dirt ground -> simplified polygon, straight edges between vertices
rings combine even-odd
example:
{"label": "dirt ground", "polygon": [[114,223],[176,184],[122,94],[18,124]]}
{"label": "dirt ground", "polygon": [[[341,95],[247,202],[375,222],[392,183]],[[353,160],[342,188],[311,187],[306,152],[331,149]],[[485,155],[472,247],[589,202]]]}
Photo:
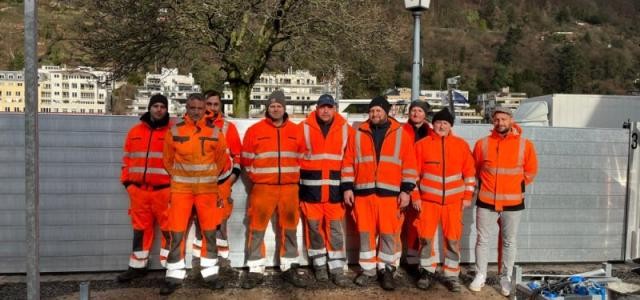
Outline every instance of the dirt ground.
{"label": "dirt ground", "polygon": [[[473,278],[472,265],[463,265],[461,275],[465,287],[461,293],[450,293],[441,283],[435,283],[428,292],[415,288],[414,279],[401,268],[397,273],[396,280],[399,288],[392,292],[384,291],[375,283],[367,287],[352,286],[347,288],[339,288],[330,283],[320,283],[313,281],[309,270],[303,269],[311,285],[306,289],[298,289],[281,280],[278,272],[271,270],[266,282],[260,287],[250,290],[244,290],[239,287],[241,271],[225,271],[222,275],[227,284],[223,291],[213,291],[203,287],[198,280],[189,277],[180,289],[165,299],[333,299],[416,299],[420,298],[443,299],[506,299],[499,292],[498,281],[495,265],[490,266],[487,285],[480,293],[473,293],[466,288]],[[160,299],[159,292],[164,274],[162,271],[152,271],[146,277],[127,284],[116,283],[114,279],[118,273],[45,274],[41,276],[41,299],[79,299],[79,283],[90,281],[90,299],[112,299],[125,300]],[[573,274],[601,268],[600,264],[529,264],[522,265],[524,273],[564,274]],[[0,299],[26,299],[25,277],[21,275],[0,275]],[[613,274],[625,282],[640,285],[640,275],[631,272],[632,266],[628,264],[613,264]],[[621,297],[617,299],[640,299],[640,294]],[[350,271],[349,276],[354,277],[355,273]]]}

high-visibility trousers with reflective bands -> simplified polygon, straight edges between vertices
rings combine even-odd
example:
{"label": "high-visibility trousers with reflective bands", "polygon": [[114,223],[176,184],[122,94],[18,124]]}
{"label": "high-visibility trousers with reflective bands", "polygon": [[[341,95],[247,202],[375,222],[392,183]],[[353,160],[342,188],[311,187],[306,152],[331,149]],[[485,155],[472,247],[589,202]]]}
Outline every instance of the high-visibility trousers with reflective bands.
{"label": "high-visibility trousers with reflective bands", "polygon": [[346,262],[346,257],[344,235],[345,230],[344,217],[345,211],[343,203],[335,203],[325,202],[319,203],[301,202],[301,209],[305,219],[305,239],[308,256],[313,262],[314,268],[324,268],[328,265],[331,273],[343,273]]}
{"label": "high-visibility trousers with reflective bands", "polygon": [[445,260],[443,266],[444,276],[458,276],[460,271],[460,242],[463,230],[463,211],[461,202],[444,205],[427,201],[422,201],[421,210],[419,217],[416,221],[419,229],[420,243],[420,267],[432,273],[436,272],[438,258],[435,256],[434,239],[438,225],[441,225],[444,238],[443,248],[444,246]]}
{"label": "high-visibility trousers with reflective bands", "polygon": [[219,268],[218,265],[216,241],[216,227],[219,225],[222,213],[220,208],[217,207],[217,193],[198,194],[184,193],[172,193],[169,214],[170,239],[169,246],[170,250],[167,261],[167,270],[166,279],[170,281],[180,282],[184,279],[186,274],[185,255],[185,249],[186,231],[188,224],[191,219],[192,209],[195,206],[197,213],[200,230],[203,237],[200,253],[200,258],[201,274],[205,281],[218,273]]}
{"label": "high-visibility trousers with reflective bands", "polygon": [[405,209],[404,214],[404,221],[402,231],[402,240],[404,244],[406,251],[406,260],[407,264],[415,265],[419,265],[419,250],[420,246],[419,241],[418,228],[416,222],[420,212],[416,211],[411,205]]}
{"label": "high-visibility trousers with reflective bands", "polygon": [[[218,185],[219,199],[222,199],[222,218],[219,226],[216,231],[216,245],[217,243],[218,256],[222,258],[228,259],[229,255],[229,247],[227,225],[233,209],[233,202],[230,196],[231,194],[231,183],[229,179],[222,184]],[[193,256],[199,258],[200,256],[200,251],[202,243],[202,235],[197,220],[197,216],[194,211],[195,236],[192,247],[193,247]]]}
{"label": "high-visibility trousers with reflective bands", "polygon": [[264,239],[265,231],[272,216],[277,208],[280,243],[279,255],[280,257],[280,267],[282,271],[288,270],[293,263],[298,263],[297,227],[299,218],[298,184],[275,185],[263,184],[254,184],[249,196],[249,207],[248,211],[249,225],[249,232],[247,244],[248,254],[247,264],[252,272],[264,273],[265,264],[265,250]]}
{"label": "high-visibility trousers with reflective bands", "polygon": [[129,261],[129,266],[133,268],[143,268],[147,267],[150,252],[153,243],[155,230],[155,224],[158,224],[162,233],[161,239],[160,256],[160,263],[165,266],[168,253],[167,238],[169,237],[167,216],[169,206],[170,192],[169,188],[155,190],[151,187],[143,186],[139,187],[132,184],[126,188],[130,198],[130,207],[128,212],[130,216],[133,229],[133,242],[132,251]]}
{"label": "high-visibility trousers with reflective bands", "polygon": [[381,197],[374,194],[365,196],[355,196],[354,214],[356,225],[360,238],[360,242],[359,263],[364,273],[369,276],[374,276],[376,273],[376,269],[384,269],[387,265],[395,267],[399,266],[399,260],[401,255],[402,247],[400,236],[404,217],[398,206],[397,197],[393,196],[389,197]]}

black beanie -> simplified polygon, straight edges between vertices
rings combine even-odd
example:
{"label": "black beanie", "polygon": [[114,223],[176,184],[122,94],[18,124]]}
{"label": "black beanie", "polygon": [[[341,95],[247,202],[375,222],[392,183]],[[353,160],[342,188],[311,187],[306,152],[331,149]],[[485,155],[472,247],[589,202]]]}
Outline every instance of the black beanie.
{"label": "black beanie", "polygon": [[148,105],[148,109],[149,109],[156,103],[163,103],[168,110],[168,101],[166,97],[160,94],[156,94],[151,97]]}
{"label": "black beanie", "polygon": [[413,100],[415,101],[412,101],[409,107],[409,113],[413,107],[419,107],[424,111],[425,115],[427,115],[429,111],[430,105],[425,101],[417,100]]}
{"label": "black beanie", "polygon": [[443,120],[449,122],[452,127],[454,124],[454,116],[450,113],[448,108],[444,108],[438,112],[433,116],[432,123],[434,123],[439,120]]}
{"label": "black beanie", "polygon": [[390,104],[385,97],[381,96],[375,96],[377,97],[373,98],[369,104],[368,108],[369,110],[373,107],[375,106],[379,106],[388,114],[390,110],[391,106]]}

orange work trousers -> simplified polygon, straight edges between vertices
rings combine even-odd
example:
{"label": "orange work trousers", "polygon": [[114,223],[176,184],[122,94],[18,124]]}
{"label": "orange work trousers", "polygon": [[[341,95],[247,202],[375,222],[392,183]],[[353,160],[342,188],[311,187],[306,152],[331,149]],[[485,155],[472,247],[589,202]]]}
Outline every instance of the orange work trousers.
{"label": "orange work trousers", "polygon": [[355,196],[354,214],[356,225],[360,238],[360,242],[359,263],[365,275],[373,277],[376,273],[376,267],[381,270],[388,266],[395,268],[398,267],[402,249],[400,235],[404,216],[398,206],[397,197],[393,196],[389,197],[382,197],[374,194],[365,196]]}
{"label": "orange work trousers", "polygon": [[220,222],[222,214],[222,210],[218,206],[217,193],[194,194],[188,193],[172,193],[169,214],[169,225],[171,237],[169,244],[170,250],[167,261],[167,280],[181,282],[185,277],[186,273],[184,255],[185,257],[185,242],[187,234],[186,230],[191,219],[192,209],[195,206],[197,213],[200,230],[203,237],[200,253],[201,260],[200,263],[202,275],[205,281],[218,273],[217,249],[216,244],[216,228]]}
{"label": "orange work trousers", "polygon": [[[218,250],[218,256],[222,258],[228,259],[229,255],[229,247],[227,225],[233,209],[233,201],[231,198],[231,188],[232,184],[229,179],[222,184],[218,185],[219,198],[223,201],[221,203],[222,207],[222,214],[220,224],[216,231],[216,242]],[[193,214],[196,235],[192,246],[194,251],[193,256],[199,259],[202,243],[202,237],[199,225],[198,224],[196,211],[194,207]]]}
{"label": "orange work trousers", "polygon": [[275,185],[263,184],[254,184],[249,196],[249,207],[247,212],[249,220],[249,234],[247,242],[248,255],[247,264],[250,268],[250,272],[264,273],[265,259],[265,252],[264,237],[267,226],[277,208],[278,219],[280,267],[282,271],[288,270],[293,263],[298,263],[297,227],[299,220],[298,184]]}
{"label": "orange work trousers", "polygon": [[330,273],[343,273],[346,262],[346,256],[344,238],[344,219],[345,211],[343,203],[333,203],[327,202],[319,203],[301,202],[301,209],[306,221],[305,232],[305,240],[309,258],[312,259],[314,268],[325,268],[328,263]]}
{"label": "orange work trousers", "polygon": [[130,207],[128,211],[130,216],[133,229],[133,247],[129,262],[129,266],[133,268],[144,268],[147,266],[150,252],[153,243],[156,223],[158,224],[162,233],[161,239],[160,260],[161,264],[165,267],[168,251],[166,243],[169,236],[167,215],[168,213],[170,194],[170,188],[155,190],[150,186],[138,186],[131,184],[126,188],[130,198]]}
{"label": "orange work trousers", "polygon": [[463,230],[463,224],[462,220],[463,214],[462,202],[443,205],[437,203],[426,201],[422,201],[420,214],[416,223],[419,229],[420,243],[420,267],[432,273],[436,272],[438,258],[435,256],[434,239],[438,225],[441,225],[444,238],[443,247],[444,245],[445,260],[443,266],[444,276],[458,276],[460,271],[460,242]]}
{"label": "orange work trousers", "polygon": [[402,239],[406,252],[406,263],[410,265],[419,265],[419,249],[420,245],[419,240],[418,228],[416,224],[419,214],[410,204],[404,211],[404,219],[402,231]]}

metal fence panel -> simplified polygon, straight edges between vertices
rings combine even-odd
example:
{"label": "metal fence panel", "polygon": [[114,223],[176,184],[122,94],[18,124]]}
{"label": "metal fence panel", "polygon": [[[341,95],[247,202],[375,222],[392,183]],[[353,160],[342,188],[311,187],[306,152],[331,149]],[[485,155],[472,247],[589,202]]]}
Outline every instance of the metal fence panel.
{"label": "metal fence panel", "polygon": [[[40,115],[40,156],[41,272],[100,271],[126,269],[132,233],[127,212],[129,201],[119,181],[120,163],[123,139],[129,128],[138,121],[136,117]],[[535,128],[526,127],[523,134],[532,140],[537,149],[540,171],[535,183],[527,187],[526,207],[519,233],[518,262],[562,262],[623,260],[625,202],[628,150],[628,131],[620,129]],[[24,120],[22,115],[2,114],[0,118],[0,244],[0,267],[3,273],[24,272],[25,229],[24,204]],[[245,176],[233,188],[234,210],[229,223],[232,265],[239,266],[244,264],[247,192],[250,186]],[[474,262],[475,228],[474,209],[467,209],[464,214],[464,233],[462,245],[462,261]],[[491,127],[484,125],[457,126],[455,132],[467,140],[472,149],[477,139],[488,134]],[[358,238],[352,221],[348,220],[347,246],[351,263],[357,263]],[[275,236],[270,226],[265,238],[269,265],[276,261]],[[236,120],[241,136],[255,120]],[[299,243],[303,254],[302,229],[299,225]],[[155,258],[152,267],[160,266]],[[495,261],[495,248],[491,255]]]}

